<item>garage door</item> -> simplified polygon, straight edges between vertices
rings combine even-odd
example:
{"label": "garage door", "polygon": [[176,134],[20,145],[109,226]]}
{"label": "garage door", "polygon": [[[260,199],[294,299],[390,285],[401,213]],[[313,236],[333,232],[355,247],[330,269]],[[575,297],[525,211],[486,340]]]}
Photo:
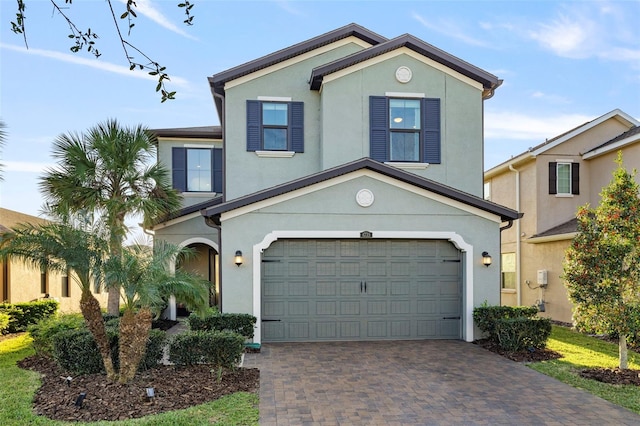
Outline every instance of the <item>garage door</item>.
{"label": "garage door", "polygon": [[262,334],[264,342],[285,341],[363,340],[395,339],[460,339],[461,333],[462,284],[461,275],[461,253],[450,242],[437,240],[305,240],[277,240],[264,252],[262,260]]}

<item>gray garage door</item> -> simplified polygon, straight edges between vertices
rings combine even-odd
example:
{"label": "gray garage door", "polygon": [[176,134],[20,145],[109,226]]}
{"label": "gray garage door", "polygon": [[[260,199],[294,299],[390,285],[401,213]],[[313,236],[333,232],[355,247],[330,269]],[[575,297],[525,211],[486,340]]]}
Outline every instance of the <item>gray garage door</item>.
{"label": "gray garage door", "polygon": [[266,342],[287,341],[413,339],[459,339],[461,335],[462,281],[460,252],[449,241],[431,240],[307,240],[277,240],[264,252],[262,262],[262,340]]}

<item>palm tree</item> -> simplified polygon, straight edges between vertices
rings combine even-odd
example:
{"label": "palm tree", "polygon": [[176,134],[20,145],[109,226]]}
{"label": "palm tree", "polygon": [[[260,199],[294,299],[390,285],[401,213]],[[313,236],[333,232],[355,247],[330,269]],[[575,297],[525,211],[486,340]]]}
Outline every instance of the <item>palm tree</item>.
{"label": "palm tree", "polygon": [[11,231],[0,236],[0,258],[14,256],[37,268],[65,273],[77,283],[81,289],[80,309],[99,349],[107,375],[110,380],[115,380],[117,375],[112,362],[109,341],[107,336],[99,302],[91,292],[92,285],[98,288],[102,283],[102,269],[108,244],[99,229],[93,229],[89,232],[79,229],[67,224],[50,223],[42,225],[22,224],[17,226]]}
{"label": "palm tree", "polygon": [[208,301],[210,282],[199,276],[179,269],[174,272],[170,268],[176,261],[192,255],[195,252],[161,241],[155,243],[154,247],[138,243],[124,248],[119,257],[111,257],[105,266],[106,279],[121,283],[124,312],[120,320],[119,357],[120,362],[119,379],[120,383],[127,383],[133,378],[144,355],[147,341],[153,318],[159,314],[168,296],[172,294],[184,301],[191,310],[202,311],[208,307]]}
{"label": "palm tree", "polygon": [[[109,250],[111,256],[118,256],[122,249],[123,242],[128,231],[125,221],[133,215],[142,215],[144,225],[149,225],[154,219],[178,209],[180,205],[179,194],[170,186],[169,171],[156,160],[156,137],[141,125],[134,128],[122,127],[114,118],[92,128],[83,134],[63,134],[54,141],[53,156],[58,162],[56,167],[48,169],[39,184],[44,197],[46,209],[60,217],[82,211],[95,212],[97,217],[103,220],[109,232]],[[119,314],[119,287],[117,283],[108,283],[109,292],[108,303],[108,313],[115,315]]]}

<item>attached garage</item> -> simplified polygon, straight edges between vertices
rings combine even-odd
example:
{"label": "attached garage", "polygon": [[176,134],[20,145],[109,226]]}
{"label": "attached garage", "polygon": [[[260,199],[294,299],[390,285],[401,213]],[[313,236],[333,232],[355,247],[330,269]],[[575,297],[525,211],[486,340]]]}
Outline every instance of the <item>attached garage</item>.
{"label": "attached garage", "polygon": [[261,262],[261,304],[262,342],[298,341],[413,339],[460,339],[462,335],[462,256],[460,251],[448,240],[362,239],[280,239],[275,241],[263,252]]}

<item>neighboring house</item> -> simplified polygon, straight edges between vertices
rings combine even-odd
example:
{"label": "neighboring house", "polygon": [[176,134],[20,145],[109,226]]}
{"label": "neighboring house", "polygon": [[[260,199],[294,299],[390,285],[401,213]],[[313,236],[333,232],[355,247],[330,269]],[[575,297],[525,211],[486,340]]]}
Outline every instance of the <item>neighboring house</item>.
{"label": "neighboring house", "polygon": [[[53,298],[60,303],[59,312],[80,312],[81,291],[78,285],[74,282],[73,278],[58,272],[48,271],[42,271],[27,264],[20,259],[10,258],[6,261],[0,260],[0,302],[17,303],[27,302],[47,298]],[[0,208],[0,233],[7,232],[16,225],[26,223],[37,225],[47,223],[44,219],[11,210]],[[107,292],[94,294],[102,306],[106,306]]]}
{"label": "neighboring house", "polygon": [[[480,336],[472,321],[473,308],[483,303],[500,304],[500,231],[519,217],[518,212],[483,199],[483,104],[501,83],[497,77],[408,34],[390,40],[360,26],[351,24],[212,76],[208,79],[222,127],[157,129],[159,161],[171,167],[174,186],[183,192],[185,209],[153,227],[154,237],[195,248],[202,254],[199,265],[186,266],[207,273],[217,287],[216,300],[223,311],[249,313],[258,317],[254,342],[399,339],[461,339],[470,341]],[[493,266],[483,265],[483,253],[493,256]]]}
{"label": "neighboring house", "polygon": [[502,305],[536,305],[543,311],[540,315],[564,322],[572,322],[572,305],[568,299],[566,289],[562,280],[564,254],[577,230],[576,212],[578,207],[587,203],[594,207],[599,205],[601,189],[608,185],[617,166],[615,160],[621,150],[625,167],[629,170],[640,165],[640,122],[619,110],[615,110],[545,142],[485,172],[485,196],[492,201],[516,209],[524,214],[523,218],[515,223],[513,227],[503,232],[501,248],[502,263]]}

